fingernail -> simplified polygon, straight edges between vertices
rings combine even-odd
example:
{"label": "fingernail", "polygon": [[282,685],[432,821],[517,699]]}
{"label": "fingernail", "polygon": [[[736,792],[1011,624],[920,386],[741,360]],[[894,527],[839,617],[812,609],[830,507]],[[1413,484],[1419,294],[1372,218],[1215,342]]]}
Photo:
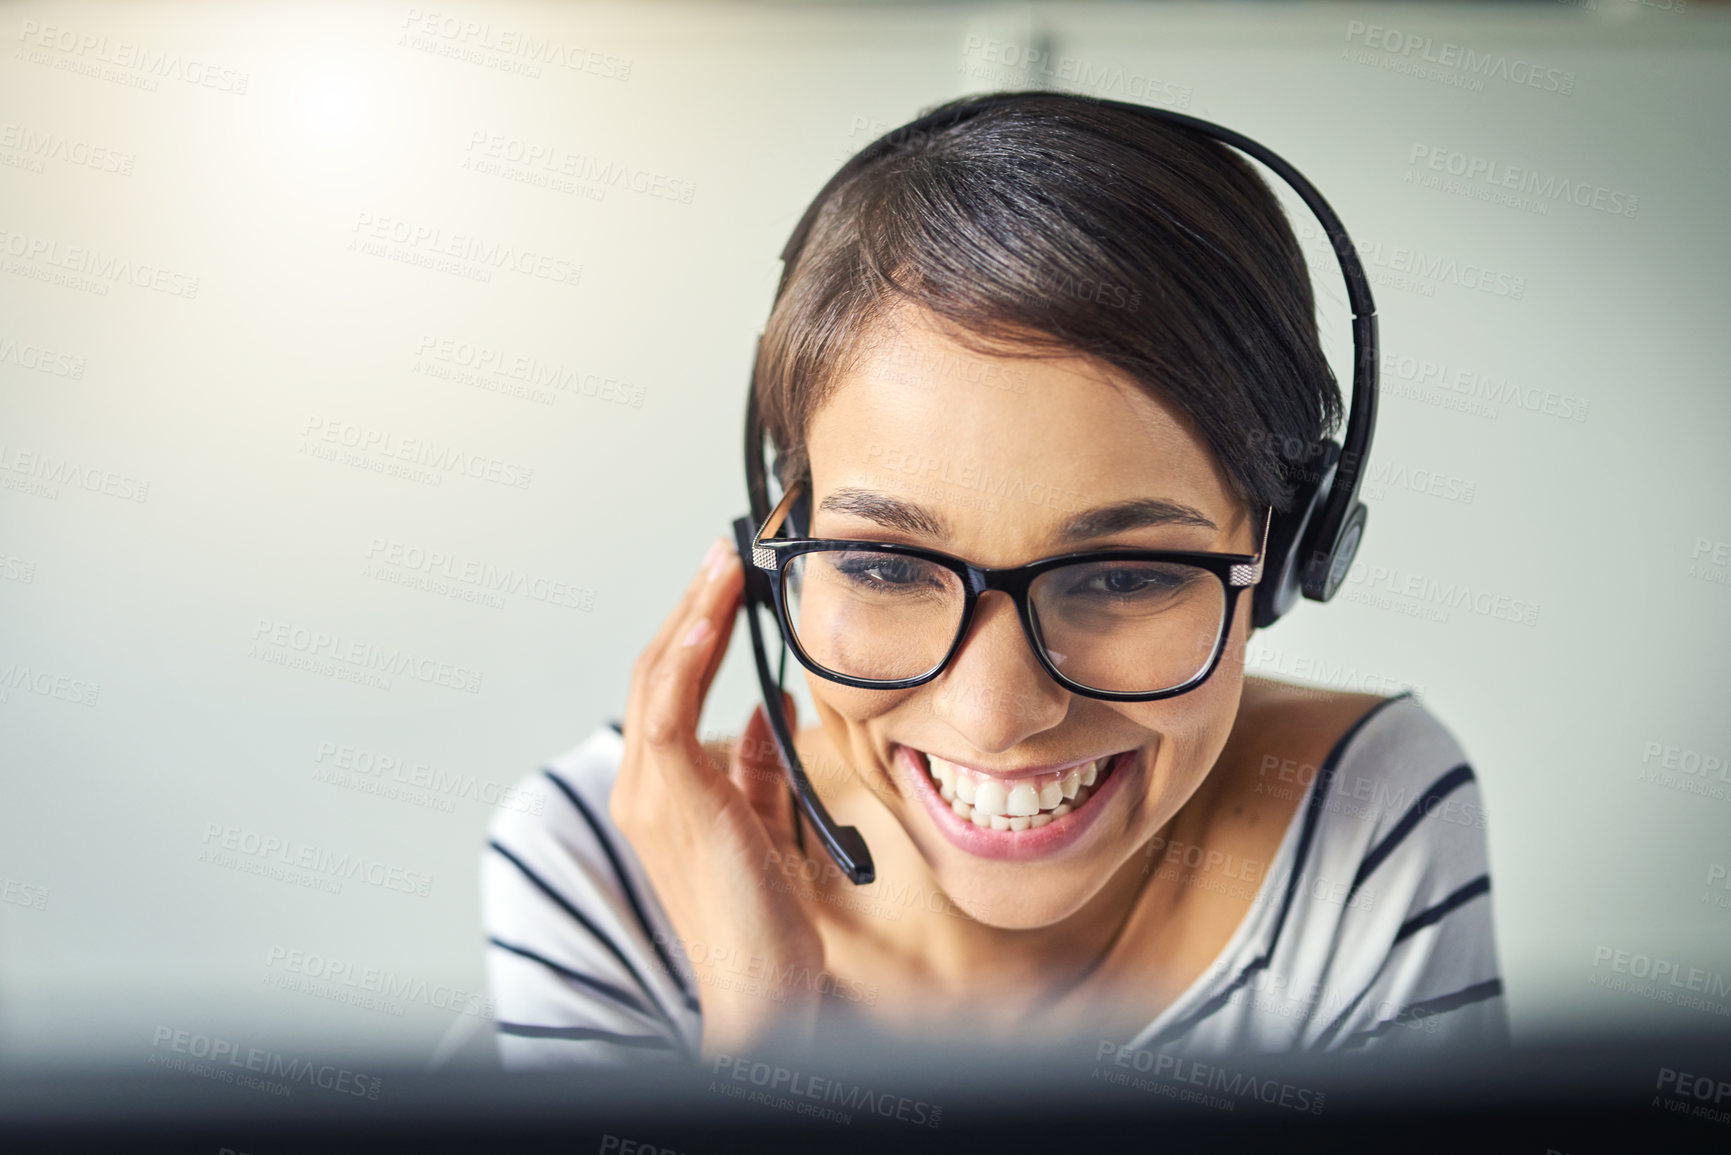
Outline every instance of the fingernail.
{"label": "fingernail", "polygon": [[714,581],[725,568],[730,554],[725,543],[717,541],[716,550],[708,559],[707,581]]}
{"label": "fingernail", "polygon": [[718,538],[712,542],[702,562],[702,568],[712,576],[715,563],[724,548],[724,542]]}
{"label": "fingernail", "polygon": [[691,646],[697,644],[703,640],[710,634],[712,627],[708,618],[699,618],[690,628],[682,639],[682,646]]}

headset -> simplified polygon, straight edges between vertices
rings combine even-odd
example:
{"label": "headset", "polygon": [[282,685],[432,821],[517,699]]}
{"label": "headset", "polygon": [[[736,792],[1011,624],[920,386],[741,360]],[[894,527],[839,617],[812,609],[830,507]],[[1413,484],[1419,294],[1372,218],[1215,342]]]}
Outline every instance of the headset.
{"label": "headset", "polygon": [[[1193,131],[1232,146],[1271,169],[1302,198],[1324,228],[1344,276],[1352,318],[1354,349],[1352,386],[1343,447],[1329,438],[1303,448],[1303,463],[1290,471],[1295,489],[1290,509],[1273,514],[1264,548],[1264,578],[1253,590],[1252,626],[1268,627],[1294,606],[1300,596],[1319,602],[1329,601],[1345,577],[1361,542],[1368,514],[1359,497],[1363,466],[1371,445],[1377,404],[1379,362],[1377,321],[1368,279],[1341,221],[1313,185],[1286,161],[1259,143],[1220,125],[1164,109],[1080,95],[1027,92],[1001,93],[946,106],[895,129],[864,148],[839,169],[807,207],[781,254],[783,269],[774,300],[779,301],[822,206],[836,189],[907,141],[916,142],[999,107],[1051,95],[1132,112]],[[757,408],[755,362],[747,401],[745,463],[750,514],[733,522],[735,542],[745,571],[744,605],[766,712],[788,773],[791,793],[838,867],[858,886],[871,883],[876,875],[868,848],[855,826],[838,826],[817,797],[796,754],[780,691],[788,645],[783,632],[780,670],[772,677],[757,616],[758,607],[766,608],[782,630],[771,582],[754,558],[751,541],[771,511],[762,419]],[[809,494],[801,494],[785,519],[791,536],[805,536],[810,525]]]}

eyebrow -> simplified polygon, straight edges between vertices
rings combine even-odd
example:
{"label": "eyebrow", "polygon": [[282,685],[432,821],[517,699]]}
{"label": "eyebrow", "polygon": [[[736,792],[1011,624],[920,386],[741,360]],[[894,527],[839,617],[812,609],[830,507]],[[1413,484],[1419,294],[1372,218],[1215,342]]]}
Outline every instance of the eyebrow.
{"label": "eyebrow", "polygon": [[1167,525],[1185,525],[1217,530],[1215,523],[1197,510],[1181,503],[1161,499],[1137,498],[1098,507],[1082,512],[1065,522],[1058,534],[1060,541],[1073,542],[1144,528]]}
{"label": "eyebrow", "polygon": [[[1216,523],[1192,507],[1165,499],[1137,498],[1096,507],[1072,516],[1058,529],[1057,540],[1067,544],[1139,529],[1167,525],[1185,525],[1217,530]],[[949,526],[942,516],[917,504],[868,490],[843,487],[826,496],[818,508],[868,520],[885,527],[943,540],[950,538]]]}
{"label": "eyebrow", "polygon": [[818,509],[840,513],[870,521],[882,526],[939,539],[949,539],[948,525],[941,516],[928,511],[918,504],[863,489],[843,487],[825,496]]}

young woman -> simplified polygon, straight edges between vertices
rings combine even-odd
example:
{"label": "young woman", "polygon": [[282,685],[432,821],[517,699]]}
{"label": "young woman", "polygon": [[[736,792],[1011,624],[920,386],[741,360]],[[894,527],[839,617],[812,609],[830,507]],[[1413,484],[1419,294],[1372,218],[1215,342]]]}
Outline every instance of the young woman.
{"label": "young woman", "polygon": [[[832,864],[790,797],[761,707],[736,739],[703,741],[698,717],[740,607],[743,573],[733,546],[718,540],[634,667],[626,714],[523,785],[542,805],[495,820],[482,888],[502,1054],[510,1065],[617,1063],[748,1050],[772,1036],[816,1042],[843,1031],[1013,1040],[1102,1037],[1137,1047],[1326,1049],[1505,1038],[1479,789],[1458,745],[1417,700],[1294,687],[1244,674],[1253,590],[1205,567],[1132,559],[1082,560],[1033,579],[1030,619],[1007,592],[987,591],[964,620],[958,570],[904,552],[814,552],[784,573],[815,716],[796,733],[796,750],[831,815],[865,836],[877,878],[858,888]],[[1067,554],[1136,550],[1260,557],[1270,516],[1290,503],[1297,464],[1278,447],[1317,444],[1339,420],[1340,396],[1318,344],[1306,265],[1275,198],[1234,150],[1179,127],[1073,96],[1027,93],[940,131],[913,134],[829,195],[776,300],[753,377],[786,500],[810,504],[802,537],[921,547],[978,567],[1009,568]],[[1219,663],[1183,692],[1150,700],[1120,700],[1075,690],[1150,692],[1190,684],[1226,629]],[[834,679],[910,679],[949,654],[938,675],[907,689],[866,688]]]}

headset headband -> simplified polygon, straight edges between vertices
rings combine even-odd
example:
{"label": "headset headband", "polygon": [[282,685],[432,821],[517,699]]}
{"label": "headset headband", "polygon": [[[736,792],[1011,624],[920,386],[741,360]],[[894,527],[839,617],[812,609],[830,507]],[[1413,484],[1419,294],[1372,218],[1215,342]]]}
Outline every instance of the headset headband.
{"label": "headset headband", "polygon": [[[1073,93],[1001,93],[929,113],[878,138],[846,162],[829,180],[803,213],[780,255],[783,265],[775,299],[779,301],[824,203],[863,168],[908,142],[945,130],[992,109],[1047,95],[1118,109],[1190,129],[1239,149],[1272,170],[1299,195],[1322,225],[1343,273],[1351,312],[1354,347],[1353,376],[1343,445],[1330,477],[1323,479],[1326,496],[1320,508],[1297,529],[1305,539],[1292,545],[1308,554],[1294,575],[1308,599],[1329,601],[1345,575],[1365,520],[1359,497],[1363,469],[1374,431],[1378,389],[1378,336],[1374,303],[1365,270],[1340,219],[1314,185],[1278,154],[1238,132],[1199,118],[1153,107]],[[747,480],[753,516],[760,522],[769,512],[759,417],[753,388],[747,404]]]}

